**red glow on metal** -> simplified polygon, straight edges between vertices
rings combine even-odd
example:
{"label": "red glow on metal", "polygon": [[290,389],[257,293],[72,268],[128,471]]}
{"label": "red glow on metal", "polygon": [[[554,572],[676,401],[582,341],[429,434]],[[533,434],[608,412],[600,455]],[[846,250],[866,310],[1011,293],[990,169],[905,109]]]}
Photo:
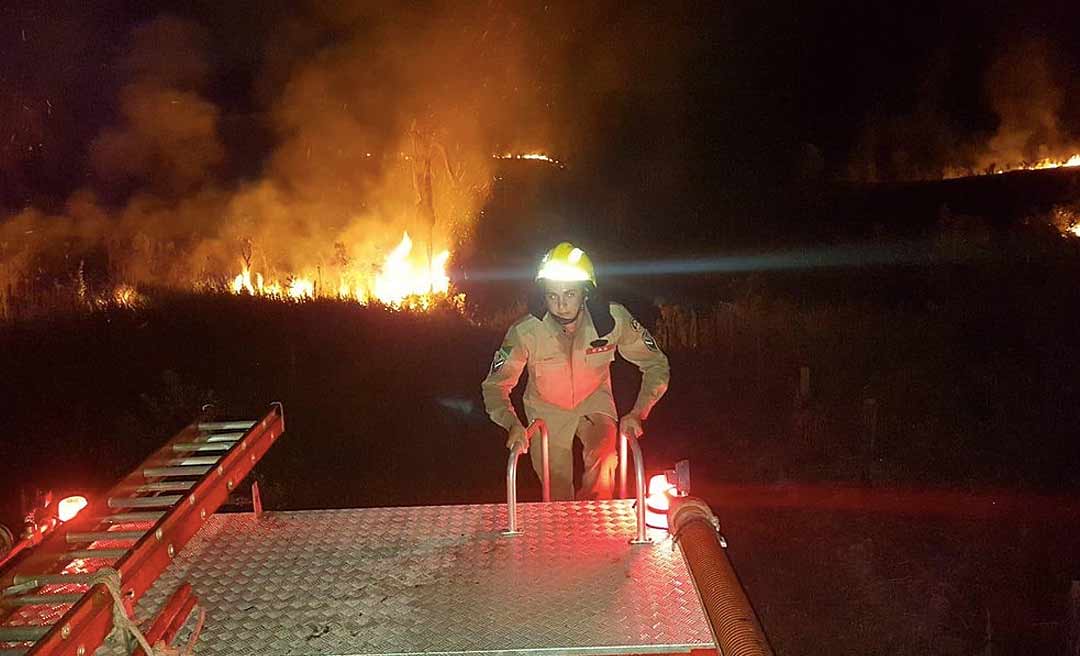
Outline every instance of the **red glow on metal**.
{"label": "red glow on metal", "polygon": [[258,481],[253,481],[251,488],[252,501],[254,514],[257,519],[261,517],[263,509]]}
{"label": "red glow on metal", "polygon": [[[110,594],[104,584],[98,583],[60,619],[58,623],[27,652],[28,656],[38,654],[74,656],[85,653],[92,653],[104,640],[113,627],[112,619],[113,605]],[[68,627],[66,635],[63,627]]]}
{"label": "red glow on metal", "polygon": [[[148,643],[153,647],[160,639],[169,645],[178,631],[183,625],[195,604],[197,599],[192,595],[192,589],[190,584],[184,583],[170,596],[165,605],[155,619],[150,629],[145,633]],[[136,649],[132,656],[146,656],[141,647]]]}
{"label": "red glow on metal", "polygon": [[[205,521],[201,513],[212,514],[227,498],[233,486],[243,480],[284,429],[284,416],[276,406],[272,411],[250,429],[238,445],[234,446],[215,468],[207,472],[189,492],[186,497],[196,499],[195,503],[179,503],[155,524],[155,530],[147,533],[116,565],[122,576],[124,592],[137,600],[173,559],[167,546],[178,552],[201,527]],[[159,530],[161,534],[160,540],[154,536]]]}
{"label": "red glow on metal", "polygon": [[[242,481],[284,430],[284,415],[280,405],[276,404],[268,414],[248,430],[238,443],[219,461],[218,466],[205,473],[185,496],[183,501],[177,503],[120,559],[113,566],[119,573],[124,601],[133,605],[154,582],[188,541],[201,528],[207,517],[214,513],[227,498],[233,487]],[[93,652],[103,641],[112,626],[112,600],[104,585],[98,584],[63,616],[44,637],[39,640],[26,655],[33,656],[44,654],[70,656]],[[143,476],[142,466],[111,490],[106,498],[129,491]],[[171,457],[172,443],[191,439],[192,426],[177,435],[158,452],[161,457]],[[90,524],[95,513],[75,519],[68,530],[82,529],[81,524]],[[0,583],[10,585],[10,577],[6,573]],[[63,531],[48,537],[63,540]]]}

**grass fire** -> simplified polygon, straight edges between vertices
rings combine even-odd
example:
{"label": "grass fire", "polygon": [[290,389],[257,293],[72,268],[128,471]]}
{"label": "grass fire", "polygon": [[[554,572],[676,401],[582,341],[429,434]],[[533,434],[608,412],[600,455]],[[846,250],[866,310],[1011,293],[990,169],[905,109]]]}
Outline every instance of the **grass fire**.
{"label": "grass fire", "polygon": [[[427,309],[435,299],[451,296],[451,285],[445,269],[451,254],[446,249],[428,259],[413,252],[413,242],[406,231],[400,243],[386,256],[382,265],[373,275],[366,276],[357,272],[342,272],[336,282],[322,285],[320,273],[305,276],[289,275],[282,282],[276,279],[268,280],[262,273],[254,272],[245,264],[241,272],[230,283],[230,290],[234,293],[298,300],[320,297],[329,297],[356,301],[362,304],[376,302],[393,307],[407,307],[411,309]],[[461,302],[464,297],[459,295],[456,301]]]}
{"label": "grass fire", "polygon": [[[969,4],[545,1],[300,2],[260,3],[17,3],[5,9],[0,49],[0,513],[0,653],[75,651],[101,629],[195,653],[230,653],[251,625],[292,652],[473,655],[527,652],[696,656],[731,638],[724,627],[752,626],[754,654],[1080,654],[1080,381],[1080,112],[1080,7],[1077,3]],[[742,599],[731,602],[686,564],[701,546]],[[694,629],[685,641],[667,623],[680,617]],[[85,498],[77,515],[56,500]]]}

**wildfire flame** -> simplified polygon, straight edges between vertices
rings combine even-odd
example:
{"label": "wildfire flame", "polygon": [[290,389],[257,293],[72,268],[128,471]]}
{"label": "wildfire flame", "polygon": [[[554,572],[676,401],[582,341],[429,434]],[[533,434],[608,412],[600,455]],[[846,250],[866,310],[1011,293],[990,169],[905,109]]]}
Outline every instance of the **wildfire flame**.
{"label": "wildfire flame", "polygon": [[1057,160],[1049,158],[1040,160],[1029,167],[1032,170],[1073,167],[1080,167],[1080,153],[1077,153],[1064,160]]}
{"label": "wildfire flame", "polygon": [[1058,230],[1062,237],[1069,238],[1080,237],[1080,207],[1069,204],[1062,204],[1052,207],[1049,214],[1049,222]]}
{"label": "wildfire flame", "polygon": [[1024,162],[997,167],[983,171],[974,171],[962,169],[950,170],[946,172],[945,178],[956,178],[974,175],[1002,174],[1015,171],[1035,170],[1080,167],[1080,152],[1065,158],[1056,158],[1048,157],[1032,162]]}
{"label": "wildfire flame", "polygon": [[252,273],[246,265],[232,281],[230,287],[233,293],[247,293],[252,295],[284,297],[295,299],[313,298],[315,294],[315,284],[313,280],[299,277],[289,277],[284,285],[276,281],[267,283],[262,273],[255,273],[253,282]]}
{"label": "wildfire flame", "polygon": [[413,244],[406,231],[400,242],[386,259],[381,273],[376,276],[373,292],[375,298],[388,305],[400,305],[408,298],[414,296],[421,297],[439,294],[446,295],[449,290],[449,279],[445,273],[445,265],[449,258],[449,251],[444,251],[432,257],[429,267],[416,268],[409,259]]}
{"label": "wildfire flame", "polygon": [[[406,230],[401,240],[384,259],[379,272],[369,281],[340,281],[332,294],[342,299],[354,300],[363,304],[376,301],[389,306],[413,309],[428,309],[436,298],[450,296],[450,281],[445,269],[451,253],[446,250],[432,256],[429,263],[426,258],[412,256],[413,242]],[[316,287],[315,279],[295,276],[288,278],[284,284],[276,281],[268,282],[261,273],[251,271],[248,266],[244,266],[239,274],[232,279],[230,286],[232,293],[303,300],[326,294]]]}
{"label": "wildfire flame", "polygon": [[123,307],[132,308],[141,304],[141,297],[138,291],[132,286],[125,284],[121,284],[114,289],[112,297],[114,304]]}
{"label": "wildfire flame", "polygon": [[531,160],[547,162],[561,168],[565,168],[564,164],[557,159],[543,153],[522,153],[518,154],[510,153],[496,154],[492,158],[499,159]]}

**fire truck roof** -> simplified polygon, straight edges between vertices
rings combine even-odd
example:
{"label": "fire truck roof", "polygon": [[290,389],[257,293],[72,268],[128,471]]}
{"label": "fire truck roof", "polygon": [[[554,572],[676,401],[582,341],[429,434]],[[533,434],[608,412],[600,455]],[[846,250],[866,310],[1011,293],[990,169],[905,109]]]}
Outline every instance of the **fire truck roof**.
{"label": "fire truck roof", "polygon": [[[195,647],[196,654],[614,654],[681,653],[714,648],[708,624],[681,553],[664,538],[651,545],[629,545],[635,533],[635,512],[630,501],[525,503],[519,506],[520,535],[505,538],[506,506],[488,505],[354,509],[214,515],[137,604],[137,617],[153,617],[180,583],[189,582],[206,612],[205,627]],[[109,641],[97,653],[111,653]]]}

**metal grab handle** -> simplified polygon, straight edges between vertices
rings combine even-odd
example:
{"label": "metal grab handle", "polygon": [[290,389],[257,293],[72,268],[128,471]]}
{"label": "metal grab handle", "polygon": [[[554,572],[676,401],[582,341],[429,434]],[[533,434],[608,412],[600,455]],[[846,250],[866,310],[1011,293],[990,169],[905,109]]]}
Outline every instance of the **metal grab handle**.
{"label": "metal grab handle", "polygon": [[618,446],[618,467],[619,489],[619,499],[627,499],[627,461],[628,457],[627,448],[627,437],[620,432]]}
{"label": "metal grab handle", "polygon": [[526,452],[533,436],[539,431],[541,438],[542,462],[542,497],[545,502],[550,501],[549,437],[546,423],[540,419],[536,419],[528,428],[525,433],[526,445],[516,445],[511,452],[508,459],[506,480],[507,484],[508,528],[503,531],[504,535],[511,536],[521,534],[517,529],[516,513],[517,499],[516,481],[518,457]]}
{"label": "metal grab handle", "polygon": [[647,536],[645,493],[646,489],[645,472],[643,456],[638,440],[630,435],[620,434],[620,471],[622,492],[625,497],[626,446],[628,443],[633,454],[636,484],[636,508],[637,530],[636,538],[631,540],[631,544],[648,544],[653,541]]}

